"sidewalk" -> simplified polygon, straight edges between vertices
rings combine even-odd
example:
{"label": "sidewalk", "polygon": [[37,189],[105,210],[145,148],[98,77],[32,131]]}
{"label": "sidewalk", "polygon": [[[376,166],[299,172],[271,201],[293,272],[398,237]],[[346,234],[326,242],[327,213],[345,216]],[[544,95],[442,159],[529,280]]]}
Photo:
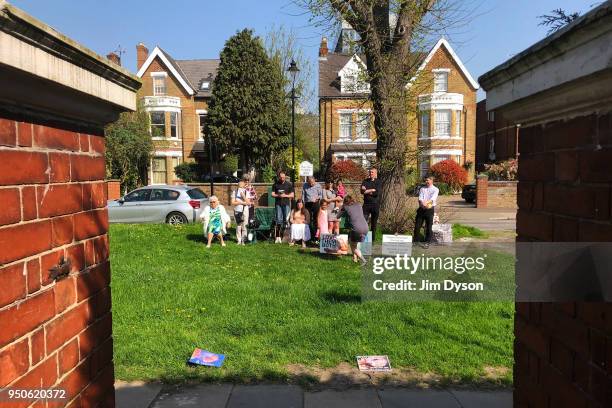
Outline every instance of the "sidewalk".
{"label": "sidewalk", "polygon": [[160,384],[128,383],[119,382],[115,384],[117,408],[163,408],[186,407],[221,408],[377,408],[485,408],[489,407],[502,408],[512,408],[512,394],[510,390],[495,391],[429,390],[398,388],[366,388],[342,390],[306,391],[296,385],[245,385],[217,384],[175,387],[164,387]]}

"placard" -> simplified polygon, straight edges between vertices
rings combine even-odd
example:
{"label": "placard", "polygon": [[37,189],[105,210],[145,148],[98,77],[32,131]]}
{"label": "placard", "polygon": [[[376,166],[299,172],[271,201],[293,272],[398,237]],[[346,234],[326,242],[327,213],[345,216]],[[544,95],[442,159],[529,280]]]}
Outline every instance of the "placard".
{"label": "placard", "polygon": [[390,361],[387,355],[380,355],[376,356],[357,356],[357,361],[358,367],[360,371],[391,371]]}
{"label": "placard", "polygon": [[399,235],[383,234],[382,255],[405,255],[411,256],[412,244],[412,236],[408,235]]}
{"label": "placard", "polygon": [[348,251],[348,235],[344,234],[339,235],[329,234],[322,234],[320,238],[320,253],[333,254],[346,254]]}
{"label": "placard", "polygon": [[302,177],[312,176],[313,174],[313,164],[307,161],[304,161],[300,163],[299,168],[299,176]]}
{"label": "placard", "polygon": [[372,232],[370,231],[369,230],[364,241],[360,243],[358,243],[357,248],[361,251],[362,255],[367,256],[371,256],[372,254]]}

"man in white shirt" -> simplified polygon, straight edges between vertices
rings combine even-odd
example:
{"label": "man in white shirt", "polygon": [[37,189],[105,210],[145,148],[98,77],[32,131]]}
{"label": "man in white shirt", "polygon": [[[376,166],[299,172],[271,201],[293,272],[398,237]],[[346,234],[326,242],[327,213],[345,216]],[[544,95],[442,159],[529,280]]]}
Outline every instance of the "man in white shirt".
{"label": "man in white shirt", "polygon": [[433,176],[428,176],[425,180],[426,185],[420,189],[418,203],[419,201],[419,207],[417,210],[415,222],[415,227],[413,235],[413,242],[420,242],[420,232],[423,222],[425,222],[425,235],[423,247],[427,248],[431,240],[433,219],[439,191],[439,189],[433,185]]}

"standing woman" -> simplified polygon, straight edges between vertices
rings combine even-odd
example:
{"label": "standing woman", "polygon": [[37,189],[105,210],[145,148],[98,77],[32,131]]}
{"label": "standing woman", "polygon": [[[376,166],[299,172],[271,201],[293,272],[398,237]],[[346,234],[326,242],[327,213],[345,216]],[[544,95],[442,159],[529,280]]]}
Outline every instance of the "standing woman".
{"label": "standing woman", "polygon": [[223,236],[227,231],[227,226],[232,222],[223,205],[220,204],[217,196],[213,195],[209,199],[209,206],[205,207],[204,211],[201,213],[200,217],[204,225],[204,233],[207,238],[207,248],[210,248],[213,237],[218,237],[222,246],[226,247]]}
{"label": "standing woman", "polygon": [[363,213],[363,210],[361,205],[355,201],[351,195],[347,195],[344,199],[341,215],[346,214],[351,227],[349,234],[349,242],[353,255],[353,262],[360,262],[363,266],[367,262],[360,251],[357,247],[358,243],[363,242],[367,236],[368,230],[368,225]]}
{"label": "standing woman", "polygon": [[[246,175],[242,177],[245,182],[245,188],[247,192],[247,196],[250,201],[248,219],[247,228],[251,229],[255,219],[255,204],[257,201],[258,196],[255,187],[251,183],[250,176]],[[252,231],[248,235],[248,241],[252,241]]]}
{"label": "standing woman", "polygon": [[322,201],[328,204],[327,214],[328,222],[328,228],[330,233],[338,235],[340,227],[340,222],[338,216],[338,205],[342,202],[342,198],[339,197],[334,189],[333,183],[329,181],[325,183],[325,188],[323,191],[323,196]]}
{"label": "standing woman", "polygon": [[238,188],[232,192],[232,204],[234,207],[234,214],[237,226],[236,233],[237,241],[238,245],[245,245],[244,241],[247,239],[247,226],[249,215],[249,208],[250,202],[244,180],[240,180],[238,184]]}

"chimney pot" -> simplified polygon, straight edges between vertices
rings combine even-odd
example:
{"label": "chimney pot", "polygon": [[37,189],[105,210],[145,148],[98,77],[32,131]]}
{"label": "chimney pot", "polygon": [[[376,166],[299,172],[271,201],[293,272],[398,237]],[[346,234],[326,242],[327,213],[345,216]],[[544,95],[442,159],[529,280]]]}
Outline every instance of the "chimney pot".
{"label": "chimney pot", "polygon": [[119,55],[118,55],[114,52],[109,52],[111,53],[107,54],[107,59],[118,65],[121,65],[121,61]]}
{"label": "chimney pot", "polygon": [[321,41],[319,52],[319,58],[322,59],[327,59],[328,51],[328,41],[326,37],[323,37]]}

